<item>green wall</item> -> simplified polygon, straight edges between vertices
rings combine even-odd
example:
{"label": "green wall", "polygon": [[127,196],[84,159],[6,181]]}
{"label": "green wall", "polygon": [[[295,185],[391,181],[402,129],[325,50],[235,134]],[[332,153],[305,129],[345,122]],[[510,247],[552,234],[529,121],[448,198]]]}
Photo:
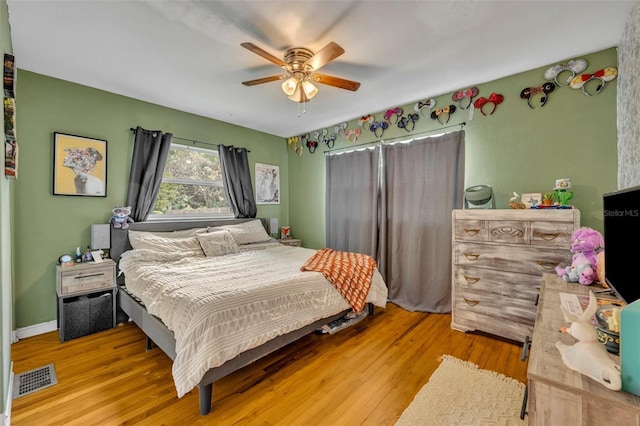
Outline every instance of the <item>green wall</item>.
{"label": "green wall", "polygon": [[[555,64],[486,83],[477,83],[479,96],[488,97],[493,92],[504,95],[504,102],[498,105],[494,114],[484,116],[476,109],[470,121],[468,110],[457,110],[450,118],[448,125],[465,122],[466,155],[465,172],[465,187],[480,184],[490,184],[494,190],[497,208],[508,208],[509,199],[514,191],[518,193],[545,192],[553,189],[555,179],[571,177],[575,192],[572,204],[581,211],[582,225],[602,231],[602,194],[617,189],[616,80],[610,81],[598,96],[586,97],[581,91],[566,86],[560,87],[550,94],[546,105],[542,108],[531,109],[519,95],[524,88],[544,84],[543,71]],[[325,245],[325,154],[326,146],[321,145],[313,155],[307,149],[300,157],[289,149],[290,205],[289,219],[293,236],[302,239],[305,246],[319,248]],[[411,133],[391,125],[382,138],[406,137],[423,132],[435,134],[444,126],[432,119],[421,117]],[[615,47],[584,56],[588,63],[587,72],[591,73],[609,66],[617,67],[617,55]],[[454,103],[451,99],[451,93],[435,97],[439,109]],[[357,143],[369,142],[378,139],[369,131],[365,131]],[[382,120],[384,112],[361,111],[353,114],[374,114],[377,120]],[[353,145],[342,138],[338,138],[334,149]],[[412,114],[415,102],[426,98],[420,98],[402,108]],[[350,129],[359,127],[356,120],[348,123]],[[565,73],[559,81],[563,83],[569,74]],[[491,105],[487,105],[484,111],[489,113]],[[443,68],[442,78],[446,78],[446,69]],[[596,86],[587,86],[591,91]],[[417,80],[416,92],[420,84]],[[539,102],[539,97],[531,103]]]}
{"label": "green wall", "polygon": [[[20,177],[16,183],[14,205],[15,212],[14,243],[15,291],[14,295],[15,327],[19,328],[56,320],[55,265],[60,254],[75,252],[75,246],[86,247],[90,242],[90,224],[109,222],[112,208],[125,202],[133,142],[133,136],[129,129],[138,125],[147,129],[158,129],[181,137],[205,142],[246,147],[252,151],[249,155],[252,172],[255,161],[280,166],[282,199],[280,205],[259,205],[258,217],[277,217],[282,225],[288,221],[288,174],[286,145],[281,138],[225,123],[25,71],[19,70],[17,80],[17,131],[20,147],[19,169]],[[107,198],[52,195],[53,132],[61,132],[107,140]]]}
{"label": "green wall", "polygon": [[[12,245],[11,230],[11,193],[14,181],[4,177],[4,155],[0,161],[1,170],[3,174],[0,178],[0,294],[0,314],[1,318],[0,345],[0,412],[7,414],[6,401],[9,395],[9,384],[11,372],[11,332],[13,328],[12,289],[12,270],[11,266],[12,258],[11,249]],[[6,0],[0,0],[0,46],[2,46],[2,53],[12,53],[10,30],[8,19],[8,13]],[[4,113],[1,120],[4,124]]]}

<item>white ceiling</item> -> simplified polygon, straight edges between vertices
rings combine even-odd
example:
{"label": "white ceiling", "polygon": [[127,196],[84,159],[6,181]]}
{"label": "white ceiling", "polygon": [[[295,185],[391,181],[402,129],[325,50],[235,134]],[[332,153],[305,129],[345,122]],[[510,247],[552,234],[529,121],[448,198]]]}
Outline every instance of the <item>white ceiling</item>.
{"label": "white ceiling", "polygon": [[[484,0],[428,1],[325,0],[313,1],[242,1],[74,0],[8,0],[13,49],[19,68],[284,137],[305,133],[400,105],[411,103],[617,45],[635,0],[488,1]],[[277,81],[247,88],[240,82],[281,73],[279,67],[239,45],[249,41],[280,58],[289,47],[300,46],[317,51],[333,40],[347,52],[321,69],[322,73],[362,82],[357,93],[320,84],[318,96],[306,104],[306,112],[298,119],[299,105],[286,98]]]}

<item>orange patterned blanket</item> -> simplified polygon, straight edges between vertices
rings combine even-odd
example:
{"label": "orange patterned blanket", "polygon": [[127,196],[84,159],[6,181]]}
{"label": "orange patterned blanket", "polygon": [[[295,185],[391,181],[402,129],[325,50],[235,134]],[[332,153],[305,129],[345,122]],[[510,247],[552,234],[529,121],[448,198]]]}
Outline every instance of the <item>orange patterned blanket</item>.
{"label": "orange patterned blanket", "polygon": [[358,253],[339,251],[328,248],[324,248],[317,252],[301,267],[301,271],[315,271],[320,272],[336,287],[349,303],[356,313],[360,313],[364,306],[369,290],[376,263],[374,259],[367,255]]}

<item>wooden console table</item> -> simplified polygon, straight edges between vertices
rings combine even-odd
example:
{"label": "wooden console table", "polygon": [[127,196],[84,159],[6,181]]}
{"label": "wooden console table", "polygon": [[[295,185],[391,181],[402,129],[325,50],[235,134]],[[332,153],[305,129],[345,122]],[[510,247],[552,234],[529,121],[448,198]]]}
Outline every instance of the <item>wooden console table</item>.
{"label": "wooden console table", "polygon": [[582,294],[588,294],[589,288],[578,284],[566,283],[555,274],[544,274],[533,334],[527,374],[528,380],[528,413],[530,425],[611,425],[640,426],[640,398],[624,391],[611,391],[599,383],[567,367],[562,360],[555,343],[559,340],[566,344],[573,344],[576,340],[566,333],[562,333],[558,330],[566,324],[560,308],[559,292]]}

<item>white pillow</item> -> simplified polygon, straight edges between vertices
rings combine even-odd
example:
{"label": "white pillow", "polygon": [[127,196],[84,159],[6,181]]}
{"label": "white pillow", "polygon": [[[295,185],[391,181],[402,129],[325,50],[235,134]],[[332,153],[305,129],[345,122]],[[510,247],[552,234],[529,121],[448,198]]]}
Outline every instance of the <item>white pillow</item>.
{"label": "white pillow", "polygon": [[198,234],[196,236],[204,252],[206,257],[215,256],[220,256],[228,254],[237,253],[239,250],[235,240],[229,231],[225,229],[219,229],[217,230],[212,230],[208,233]]}
{"label": "white pillow", "polygon": [[161,252],[181,253],[185,256],[193,256],[202,257],[204,254],[198,240],[195,236],[189,237],[169,237],[159,236],[158,233],[139,231],[129,231],[128,234],[131,245],[134,249],[144,249]]}
{"label": "white pillow", "polygon": [[[226,225],[219,227],[220,228],[229,230],[238,245],[248,244],[268,241],[271,237],[267,233],[259,219],[254,220],[232,225]],[[209,227],[208,232],[218,229],[216,228]]]}

